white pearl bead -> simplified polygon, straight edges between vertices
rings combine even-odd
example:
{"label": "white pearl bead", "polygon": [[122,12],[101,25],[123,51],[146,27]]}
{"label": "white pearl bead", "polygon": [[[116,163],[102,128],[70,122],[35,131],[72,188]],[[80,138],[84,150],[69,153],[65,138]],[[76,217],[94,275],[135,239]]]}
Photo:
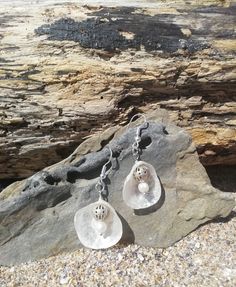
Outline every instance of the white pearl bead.
{"label": "white pearl bead", "polygon": [[94,228],[99,235],[101,236],[105,233],[107,228],[107,224],[105,222],[101,221],[96,221],[94,224]]}
{"label": "white pearl bead", "polygon": [[149,186],[146,182],[142,182],[138,184],[138,189],[140,192],[145,194],[146,193],[149,191]]}

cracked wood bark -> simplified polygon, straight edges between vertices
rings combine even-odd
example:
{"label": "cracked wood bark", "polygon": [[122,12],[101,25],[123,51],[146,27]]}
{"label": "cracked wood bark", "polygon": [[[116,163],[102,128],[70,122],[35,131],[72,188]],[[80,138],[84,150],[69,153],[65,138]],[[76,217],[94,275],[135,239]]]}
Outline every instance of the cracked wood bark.
{"label": "cracked wood bark", "polygon": [[33,173],[66,157],[86,137],[112,126],[125,123],[137,111],[147,113],[160,108],[168,110],[173,121],[190,132],[197,146],[201,160],[204,165],[224,164],[236,164],[236,116],[235,89],[236,85],[235,34],[235,2],[223,1],[183,1],[133,1],[127,2],[103,1],[103,7],[96,1],[83,1],[78,4],[67,1],[20,1],[1,1],[0,6],[0,179],[28,177]]}

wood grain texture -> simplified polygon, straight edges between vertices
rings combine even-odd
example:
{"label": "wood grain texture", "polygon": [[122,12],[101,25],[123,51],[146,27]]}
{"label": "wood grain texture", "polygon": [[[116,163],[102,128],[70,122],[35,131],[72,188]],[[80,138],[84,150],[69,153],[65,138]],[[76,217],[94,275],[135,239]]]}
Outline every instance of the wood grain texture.
{"label": "wood grain texture", "polygon": [[99,1],[91,1],[80,4],[67,1],[18,1],[6,2],[1,0],[0,7],[0,179],[28,177],[36,171],[61,160],[71,153],[85,138],[112,126],[125,124],[135,112],[149,112],[161,108],[168,110],[171,118],[177,124],[186,128],[192,135],[204,165],[225,164],[236,164],[236,100],[235,19],[236,5],[234,1],[191,1],[190,5],[183,1],[131,1],[128,6],[125,2],[103,1],[103,7]]}

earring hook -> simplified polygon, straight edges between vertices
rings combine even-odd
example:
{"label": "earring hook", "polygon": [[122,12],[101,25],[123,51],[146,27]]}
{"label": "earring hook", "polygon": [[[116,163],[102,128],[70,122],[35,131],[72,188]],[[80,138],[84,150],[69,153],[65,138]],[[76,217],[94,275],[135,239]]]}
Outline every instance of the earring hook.
{"label": "earring hook", "polygon": [[[147,125],[146,128],[148,127],[148,124],[147,120],[145,115],[140,113],[138,113],[133,116],[132,117],[129,122],[128,127],[127,125],[127,130],[129,128],[131,123],[134,119],[139,117],[140,119],[142,117],[144,120],[144,124],[146,124]],[[139,129],[139,135],[140,133],[141,128],[145,128],[140,126],[138,129]]]}
{"label": "earring hook", "polygon": [[98,191],[100,196],[98,197],[101,198],[102,198],[102,194],[104,190],[105,192],[105,185],[106,187],[104,180],[106,178],[110,171],[112,167],[108,170],[106,170],[108,164],[111,163],[113,154],[111,148],[108,146],[107,146],[109,150],[110,154],[110,156],[107,162],[103,165],[101,173],[98,181],[95,187],[97,191]]}
{"label": "earring hook", "polygon": [[110,155],[109,159],[108,160],[103,166],[100,177],[101,179],[105,179],[109,172],[110,172],[111,168],[107,171],[106,170],[107,165],[111,162],[113,154],[111,149],[108,145],[107,148],[109,149]]}
{"label": "earring hook", "polygon": [[149,124],[144,114],[138,113],[139,114],[135,114],[131,119],[128,125],[127,129],[129,128],[130,124],[136,116],[137,117],[142,117],[144,120],[144,124],[146,124],[146,126],[140,125],[137,128],[136,132],[135,141],[132,145],[132,151],[133,155],[136,159],[136,161],[138,161],[140,157],[141,150],[140,149],[139,144],[141,141],[141,130],[143,129],[147,129]]}

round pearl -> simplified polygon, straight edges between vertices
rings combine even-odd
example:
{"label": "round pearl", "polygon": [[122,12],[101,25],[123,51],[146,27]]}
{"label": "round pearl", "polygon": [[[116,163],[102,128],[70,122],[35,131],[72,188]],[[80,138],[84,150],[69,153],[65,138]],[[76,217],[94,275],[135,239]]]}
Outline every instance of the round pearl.
{"label": "round pearl", "polygon": [[146,182],[142,182],[138,184],[138,189],[140,192],[145,194],[146,193],[149,191],[149,186]]}
{"label": "round pearl", "polygon": [[107,228],[107,226],[105,222],[101,221],[96,221],[95,225],[94,223],[94,228],[99,235],[102,236],[105,232]]}

